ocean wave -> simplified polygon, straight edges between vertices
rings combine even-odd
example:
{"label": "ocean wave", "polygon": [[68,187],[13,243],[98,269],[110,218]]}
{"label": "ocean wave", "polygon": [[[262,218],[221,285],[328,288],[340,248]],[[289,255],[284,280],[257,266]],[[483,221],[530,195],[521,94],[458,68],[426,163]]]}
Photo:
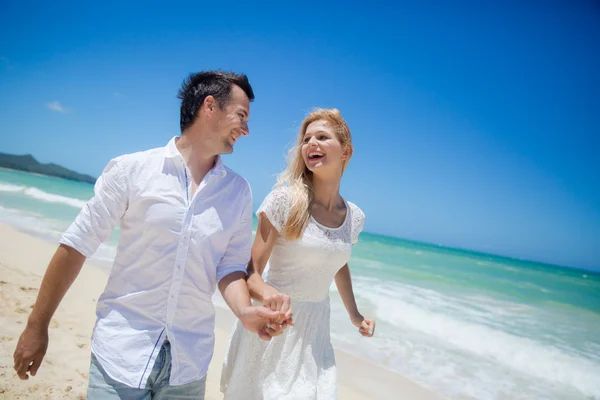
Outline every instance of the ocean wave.
{"label": "ocean wave", "polygon": [[79,199],[46,192],[38,188],[4,183],[0,183],[0,192],[23,193],[24,195],[34,199],[46,202],[64,204],[72,207],[81,208],[86,204],[86,200]]}
{"label": "ocean wave", "polygon": [[30,187],[25,190],[24,193],[29,196],[36,199],[43,201],[54,203],[60,203],[68,205],[73,207],[82,208],[87,202],[84,200],[53,194],[48,193],[36,188]]}
{"label": "ocean wave", "polygon": [[[357,292],[371,303],[377,319],[391,324],[398,331],[413,332],[428,338],[434,343],[452,352],[467,355],[474,362],[491,361],[502,369],[511,370],[521,376],[528,376],[534,379],[542,379],[548,383],[563,385],[580,392],[587,396],[597,396],[600,392],[600,383],[597,378],[600,374],[600,365],[573,352],[540,342],[534,339],[520,336],[476,322],[466,312],[461,315],[456,307],[442,304],[453,300],[445,296],[425,289],[422,294],[413,288],[397,284],[393,287],[382,284],[375,291],[371,282],[368,290],[364,290],[358,279]],[[447,311],[454,308],[452,313]],[[427,292],[428,296],[423,296]]]}
{"label": "ocean wave", "polygon": [[[9,224],[14,228],[53,244],[56,244],[58,240],[70,223],[70,221],[54,219],[45,215],[32,211],[21,210],[17,209],[0,206],[0,221]],[[118,243],[112,239],[101,244],[91,258],[103,267],[110,267],[114,260],[116,253]],[[115,227],[116,232],[120,232],[120,226]]]}
{"label": "ocean wave", "polygon": [[48,241],[54,242],[61,234],[68,225],[65,221],[58,220],[46,217],[42,214],[32,211],[19,210],[0,206],[0,221],[10,225],[17,229]]}
{"label": "ocean wave", "polygon": [[25,186],[15,185],[4,183],[0,183],[0,191],[5,192],[16,192],[23,191],[27,188]]}

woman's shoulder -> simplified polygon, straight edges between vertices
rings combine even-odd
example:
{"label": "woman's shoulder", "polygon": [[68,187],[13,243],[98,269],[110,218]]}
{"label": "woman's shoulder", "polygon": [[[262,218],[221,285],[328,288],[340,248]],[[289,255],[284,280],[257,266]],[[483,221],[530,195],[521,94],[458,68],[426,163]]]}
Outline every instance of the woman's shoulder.
{"label": "woman's shoulder", "polygon": [[269,194],[269,196],[274,196],[278,197],[285,198],[290,196],[291,189],[286,185],[278,185],[273,188]]}
{"label": "woman's shoulder", "polygon": [[357,243],[359,234],[362,232],[364,225],[365,219],[365,215],[362,209],[355,204],[349,201],[345,201],[347,202],[349,208],[348,213],[349,211],[348,219],[350,220],[350,224],[352,233],[352,243]]}
{"label": "woman's shoulder", "polygon": [[288,207],[291,197],[290,188],[286,186],[277,186],[271,190],[265,198],[264,202],[272,204],[276,204],[284,207]]}
{"label": "woman's shoulder", "polygon": [[346,200],[347,205],[348,203],[349,210],[348,210],[351,214],[353,219],[365,220],[365,214],[361,208],[353,202]]}
{"label": "woman's shoulder", "polygon": [[280,232],[281,232],[288,216],[290,206],[291,198],[289,191],[289,188],[282,186],[278,186],[271,191],[265,198],[256,212],[256,216],[260,218],[260,214],[264,213],[274,227]]}

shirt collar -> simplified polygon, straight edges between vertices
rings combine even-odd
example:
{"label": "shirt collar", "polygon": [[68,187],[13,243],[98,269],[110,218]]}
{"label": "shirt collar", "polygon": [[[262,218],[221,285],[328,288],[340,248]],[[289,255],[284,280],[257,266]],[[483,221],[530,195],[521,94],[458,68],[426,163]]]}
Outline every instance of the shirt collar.
{"label": "shirt collar", "polygon": [[[179,137],[173,137],[165,147],[165,158],[179,158],[183,162],[183,158],[176,146],[176,142]],[[227,172],[220,155],[217,155],[215,164],[213,168],[209,171],[209,175],[210,174],[218,176],[222,178],[226,176]]]}

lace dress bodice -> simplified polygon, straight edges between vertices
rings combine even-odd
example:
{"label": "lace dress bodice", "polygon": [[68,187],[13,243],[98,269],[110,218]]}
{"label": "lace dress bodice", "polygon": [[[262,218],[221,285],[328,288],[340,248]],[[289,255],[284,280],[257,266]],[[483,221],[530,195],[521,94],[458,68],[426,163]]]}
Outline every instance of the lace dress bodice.
{"label": "lace dress bodice", "polygon": [[[346,202],[347,211],[345,220],[339,228],[332,228],[324,226],[311,217],[307,226],[301,238],[293,241],[286,240],[281,234],[273,249],[266,272],[266,282],[297,301],[320,301],[327,297],[329,288],[335,275],[350,259],[352,245],[356,242],[364,223],[364,214],[357,206],[350,202]],[[289,213],[291,203],[288,188],[280,187],[270,193],[265,199],[257,211],[257,216],[264,212],[269,220],[280,233]]]}

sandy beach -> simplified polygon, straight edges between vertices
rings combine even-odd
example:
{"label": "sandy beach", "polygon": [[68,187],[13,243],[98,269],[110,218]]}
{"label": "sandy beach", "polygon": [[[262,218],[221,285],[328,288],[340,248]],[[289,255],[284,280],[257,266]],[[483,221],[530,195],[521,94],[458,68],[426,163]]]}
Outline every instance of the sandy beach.
{"label": "sandy beach", "polygon": [[[67,294],[50,325],[50,341],[48,351],[37,376],[25,381],[19,380],[13,369],[13,354],[17,339],[25,325],[47,264],[56,248],[54,245],[20,232],[4,224],[0,224],[0,283],[1,326],[0,337],[0,398],[13,399],[85,399],[90,353],[90,338],[95,320],[95,307],[97,299],[106,284],[107,276],[106,270],[87,262],[73,286]],[[431,400],[443,398],[408,379],[341,351],[336,350],[339,378],[339,399],[389,399]],[[219,389],[220,369],[230,330],[235,319],[229,311],[218,308],[215,353],[208,374],[206,399],[223,399]]]}

